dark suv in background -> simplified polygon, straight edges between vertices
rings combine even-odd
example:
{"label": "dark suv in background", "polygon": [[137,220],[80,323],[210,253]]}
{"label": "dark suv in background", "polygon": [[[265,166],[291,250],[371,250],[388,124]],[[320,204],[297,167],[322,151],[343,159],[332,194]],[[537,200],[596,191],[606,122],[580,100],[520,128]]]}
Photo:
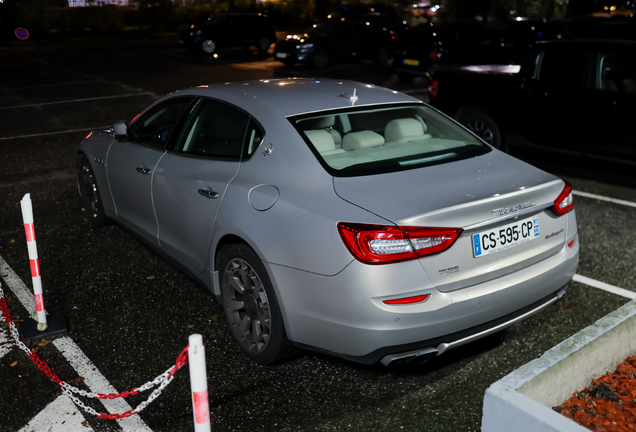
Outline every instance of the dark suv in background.
{"label": "dark suv in background", "polygon": [[402,44],[402,50],[395,56],[394,69],[402,81],[410,81],[416,76],[430,76],[433,70],[439,67],[474,64],[519,64],[526,54],[527,50],[540,41],[572,38],[571,33],[564,21],[532,20],[511,20],[489,25],[475,21],[461,21],[457,20],[419,25],[409,30],[407,37]]}
{"label": "dark suv in background", "polygon": [[266,52],[272,43],[276,42],[275,27],[268,17],[262,14],[238,13],[228,13],[211,16],[207,21],[199,25],[194,25],[181,31],[177,39],[178,45],[189,49],[202,51],[206,54],[212,54],[222,47],[241,47],[245,49],[255,46],[261,52]]}
{"label": "dark suv in background", "polygon": [[346,20],[331,20],[315,25],[304,33],[287,36],[285,40],[278,41],[275,47],[274,54],[275,59],[289,65],[297,63],[303,63],[318,68],[323,68],[334,63],[343,63],[364,60],[372,60],[381,65],[388,65],[395,51],[395,40],[390,32],[385,31],[365,22],[359,22]]}

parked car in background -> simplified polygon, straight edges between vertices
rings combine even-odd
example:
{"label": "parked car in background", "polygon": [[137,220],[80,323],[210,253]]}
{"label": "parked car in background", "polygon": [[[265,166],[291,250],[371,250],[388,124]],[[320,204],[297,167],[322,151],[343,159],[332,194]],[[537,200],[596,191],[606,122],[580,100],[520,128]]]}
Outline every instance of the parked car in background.
{"label": "parked car in background", "polygon": [[428,77],[435,69],[450,66],[494,64],[519,64],[526,58],[528,51],[538,43],[552,40],[579,39],[595,39],[636,40],[636,19],[632,18],[613,19],[593,17],[575,17],[561,20],[537,20],[519,19],[502,21],[487,24],[476,21],[452,20],[419,25],[409,30],[396,53],[393,66],[400,79],[407,82],[417,76]]}
{"label": "parked car in background", "polygon": [[572,37],[565,21],[526,20],[518,21],[512,20],[486,25],[476,21],[464,21],[460,20],[426,24],[415,27],[408,32],[401,51],[395,56],[394,69],[402,81],[410,81],[416,76],[429,76],[436,68],[448,66],[483,64],[519,64],[532,46],[541,41],[557,39],[566,39]]}
{"label": "parked car in background", "polygon": [[435,70],[430,81],[430,104],[453,117],[495,147],[505,149],[519,146],[541,148],[568,154],[593,156],[605,160],[636,165],[636,136],[633,129],[634,108],[636,104],[636,41],[587,40],[573,39],[538,43],[516,69],[508,66],[477,65]]}
{"label": "parked car in background", "polygon": [[247,49],[254,46],[261,52],[266,52],[276,40],[275,27],[268,17],[262,14],[240,13],[228,13],[211,16],[207,21],[199,25],[194,25],[182,30],[177,38],[178,45],[182,47],[200,51],[206,54],[213,54],[223,47],[241,47]]}
{"label": "parked car in background", "polygon": [[485,57],[493,42],[489,36],[488,31],[479,23],[475,21],[446,21],[446,22],[422,24],[408,30],[405,38],[401,40],[400,49],[394,57],[393,68],[401,81],[410,81],[417,76],[428,77],[433,70],[441,65],[475,63],[486,61]]}
{"label": "parked car in background", "polygon": [[274,54],[275,59],[289,65],[297,63],[304,63],[317,68],[323,68],[333,63],[351,62],[362,60],[372,60],[380,64],[388,64],[395,50],[395,40],[390,33],[380,30],[366,22],[335,20],[317,24],[302,34],[287,35],[286,39],[277,42],[275,47]]}
{"label": "parked car in background", "polygon": [[395,18],[383,13],[370,11],[362,12],[344,10],[330,15],[329,14],[328,19],[333,21],[344,20],[368,23],[375,28],[384,32],[388,32],[394,40],[395,40],[405,37],[408,29],[408,25],[405,21]]}
{"label": "parked car in background", "polygon": [[366,364],[402,365],[418,363],[512,325],[554,303],[563,295],[578,266],[579,248],[572,190],[566,182],[489,146],[460,125],[419,100],[393,90],[353,81],[308,79],[283,79],[208,85],[170,93],[129,122],[117,122],[111,130],[91,132],[77,149],[77,173],[80,194],[89,219],[98,226],[112,220],[122,225],[206,287],[222,305],[230,330],[241,349],[251,360],[268,365],[288,358],[299,349],[310,349]]}

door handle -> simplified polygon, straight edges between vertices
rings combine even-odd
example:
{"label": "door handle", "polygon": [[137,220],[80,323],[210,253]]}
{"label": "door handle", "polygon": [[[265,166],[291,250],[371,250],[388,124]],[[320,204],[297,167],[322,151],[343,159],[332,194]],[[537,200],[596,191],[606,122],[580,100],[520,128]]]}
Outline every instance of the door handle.
{"label": "door handle", "polygon": [[136,171],[144,175],[149,175],[151,173],[151,169],[150,169],[143,167],[136,167]]}
{"label": "door handle", "polygon": [[208,189],[198,189],[199,194],[207,198],[214,199],[218,198],[219,194],[216,192],[212,190]]}

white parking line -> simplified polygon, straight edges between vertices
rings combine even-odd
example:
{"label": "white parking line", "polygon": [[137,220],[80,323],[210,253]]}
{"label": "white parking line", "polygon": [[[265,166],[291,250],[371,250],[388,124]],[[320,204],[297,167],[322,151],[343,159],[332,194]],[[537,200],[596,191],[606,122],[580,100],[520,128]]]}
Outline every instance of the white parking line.
{"label": "white parking line", "polygon": [[632,207],[636,208],[636,203],[628,201],[613,198],[580,191],[573,191],[573,194],[576,195],[588,198],[590,198],[613,203]]}
{"label": "white parking line", "polygon": [[151,96],[156,97],[154,93],[150,92],[141,92],[143,93],[138,93],[118,95],[87,98],[80,99],[49,102],[33,104],[29,104],[6,107],[0,107],[0,110],[13,109],[35,107],[70,103],[87,102],[99,100],[103,100],[110,99],[131,97],[140,96]]}
{"label": "white parking line", "polygon": [[33,134],[22,135],[18,136],[0,137],[0,141],[3,140],[7,140],[27,138],[59,134],[73,133],[82,131],[86,132],[94,130],[103,130],[112,126],[111,124],[106,126],[101,126],[89,128],[85,128],[69,130],[52,132],[41,133]]}
{"label": "white parking line", "polygon": [[33,418],[28,424],[18,431],[19,432],[47,431],[48,432],[90,432],[94,431],[85,420],[82,413],[78,413],[75,405],[68,396],[64,395],[58,397],[50,404]]}
{"label": "white parking line", "polygon": [[[55,340],[53,343],[78,374],[83,377],[86,384],[92,392],[104,394],[118,393],[113,387],[73,341],[68,337],[64,336]],[[0,255],[0,273],[9,288],[16,296],[30,315],[35,314],[36,309],[33,295],[23,282]],[[120,427],[126,432],[146,431],[151,432],[151,429],[137,415],[117,420]],[[111,400],[99,400],[111,414],[125,412],[131,409],[130,405],[122,398]]]}
{"label": "white parking line", "polygon": [[615,294],[621,296],[631,299],[636,299],[636,292],[631,291],[623,288],[618,287],[602,282],[592,279],[588,277],[577,274],[574,274],[573,281],[577,282],[596,288]]}
{"label": "white parking line", "polygon": [[88,80],[80,81],[66,82],[50,84],[45,84],[25,86],[11,87],[6,87],[0,88],[0,91],[11,91],[29,89],[41,88],[48,87],[65,86],[69,85],[86,84],[90,84],[100,82],[106,82],[102,79],[98,79],[94,80]]}

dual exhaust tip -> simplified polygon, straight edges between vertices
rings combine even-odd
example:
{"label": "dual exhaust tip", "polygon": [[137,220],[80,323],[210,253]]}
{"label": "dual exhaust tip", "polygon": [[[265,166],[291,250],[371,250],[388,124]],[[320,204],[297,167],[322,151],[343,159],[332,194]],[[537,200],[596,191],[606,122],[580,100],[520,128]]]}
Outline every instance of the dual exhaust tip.
{"label": "dual exhaust tip", "polygon": [[435,348],[430,347],[408,352],[388,355],[381,359],[380,363],[385,366],[396,367],[400,367],[410,365],[416,365],[421,364],[442,353]]}

